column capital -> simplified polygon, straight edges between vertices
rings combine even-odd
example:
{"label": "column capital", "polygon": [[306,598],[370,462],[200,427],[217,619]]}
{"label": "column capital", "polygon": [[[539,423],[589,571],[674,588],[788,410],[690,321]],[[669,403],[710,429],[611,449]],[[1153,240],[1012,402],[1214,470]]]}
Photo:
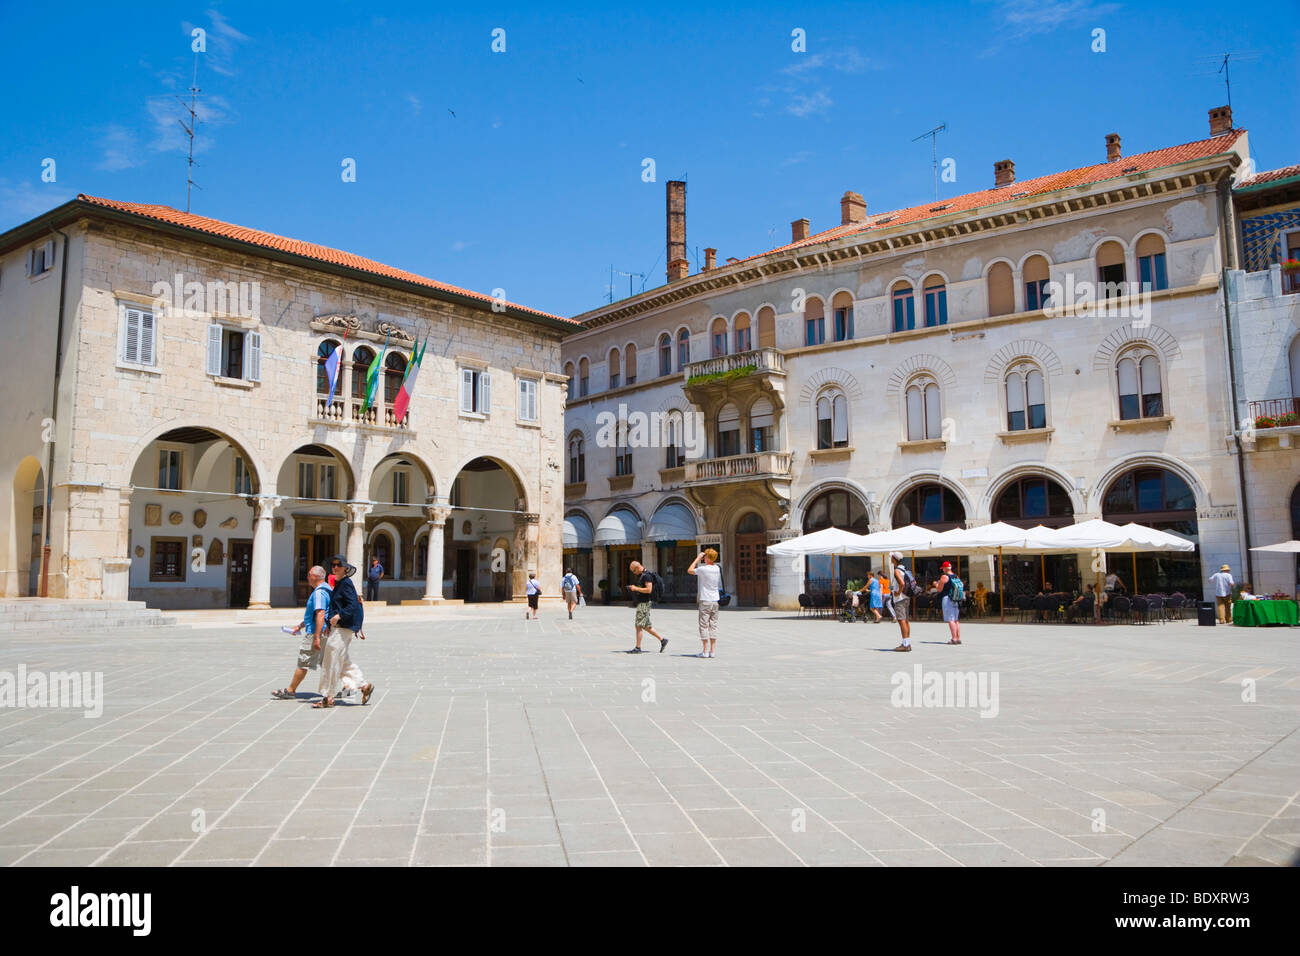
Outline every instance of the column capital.
{"label": "column capital", "polygon": [[531,524],[540,524],[540,513],[517,513],[513,516],[516,527],[522,527]]}
{"label": "column capital", "polygon": [[279,506],[283,501],[280,497],[272,495],[257,495],[252,500],[256,510],[257,519],[271,518],[275,508]]}
{"label": "column capital", "polygon": [[427,522],[440,528],[452,513],[451,507],[443,505],[426,504],[424,510]]}
{"label": "column capital", "polygon": [[373,504],[366,502],[347,502],[346,507],[348,516],[347,521],[352,524],[363,524],[366,517],[370,514],[373,509]]}

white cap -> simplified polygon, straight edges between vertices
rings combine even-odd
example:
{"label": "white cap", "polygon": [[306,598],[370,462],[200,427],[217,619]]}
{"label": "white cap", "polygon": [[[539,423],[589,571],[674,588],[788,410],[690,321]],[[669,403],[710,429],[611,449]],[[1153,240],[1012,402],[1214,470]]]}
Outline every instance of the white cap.
{"label": "white cap", "polygon": [[896,551],[890,554],[891,559],[896,562],[901,561],[904,556],[902,552]]}

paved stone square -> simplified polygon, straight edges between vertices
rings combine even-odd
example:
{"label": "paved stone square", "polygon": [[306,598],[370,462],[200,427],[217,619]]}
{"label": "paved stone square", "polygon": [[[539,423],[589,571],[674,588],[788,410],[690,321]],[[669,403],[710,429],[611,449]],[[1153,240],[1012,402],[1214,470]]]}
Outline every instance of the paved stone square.
{"label": "paved stone square", "polygon": [[[438,609],[430,620],[373,620],[367,642],[354,642],[355,657],[379,688],[369,705],[312,710],[317,674],[309,674],[297,702],[269,699],[294,667],[296,639],[265,623],[9,635],[0,641],[3,671],[103,671],[105,706],[99,719],[57,709],[0,709],[0,862],[10,865],[1080,865],[1247,865],[1291,863],[1300,845],[1300,630],[1199,628],[1193,622],[1099,627],[966,623],[963,647],[949,647],[943,623],[914,624],[914,653],[896,655],[897,627],[801,620],[787,613],[724,611],[717,658],[699,660],[693,609],[656,610],[655,625],[671,639],[667,652],[630,656],[632,611],[625,607],[587,607],[573,623],[551,605],[536,624],[509,605]],[[971,671],[998,695],[980,706],[894,706],[897,673],[913,677]]]}

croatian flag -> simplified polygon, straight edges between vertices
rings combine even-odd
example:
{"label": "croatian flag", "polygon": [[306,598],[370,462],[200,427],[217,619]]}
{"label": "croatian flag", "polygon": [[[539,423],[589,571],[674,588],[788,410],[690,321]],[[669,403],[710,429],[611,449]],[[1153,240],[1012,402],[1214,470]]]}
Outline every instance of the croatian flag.
{"label": "croatian flag", "polygon": [[327,374],[329,385],[329,394],[326,405],[327,411],[331,406],[338,382],[343,350],[343,344],[339,343],[327,359],[324,366]]}
{"label": "croatian flag", "polygon": [[413,347],[411,356],[402,387],[394,402],[394,417],[396,422],[401,423],[406,415],[413,394],[425,347],[422,342],[418,351]]}

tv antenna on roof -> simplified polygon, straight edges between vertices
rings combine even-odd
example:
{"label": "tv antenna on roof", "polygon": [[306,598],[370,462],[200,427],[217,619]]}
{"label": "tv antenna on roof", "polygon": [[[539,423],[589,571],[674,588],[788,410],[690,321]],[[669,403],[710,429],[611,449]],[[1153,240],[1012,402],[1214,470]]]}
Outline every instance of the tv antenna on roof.
{"label": "tv antenna on roof", "polygon": [[192,178],[192,172],[195,162],[193,158],[195,131],[197,126],[196,97],[199,91],[197,84],[198,53],[195,58],[193,83],[190,88],[191,96],[190,104],[186,106],[183,99],[177,97],[190,116],[190,122],[188,126],[183,120],[178,120],[189,140],[189,146],[187,172],[187,187],[186,212],[190,212],[191,188],[199,188]]}
{"label": "tv antenna on roof", "polygon": [[1241,52],[1231,52],[1200,57],[1203,60],[1220,61],[1220,65],[1214,74],[1206,73],[1195,74],[1198,76],[1223,75],[1227,94],[1227,107],[1231,110],[1230,59],[1235,58],[1240,62],[1259,59],[1259,53],[1252,51],[1245,51]]}
{"label": "tv antenna on roof", "polygon": [[931,137],[932,141],[932,148],[935,194],[936,202],[939,197],[937,151],[937,134],[946,130],[946,121],[938,126],[914,138],[913,142],[917,141],[926,137]]}

